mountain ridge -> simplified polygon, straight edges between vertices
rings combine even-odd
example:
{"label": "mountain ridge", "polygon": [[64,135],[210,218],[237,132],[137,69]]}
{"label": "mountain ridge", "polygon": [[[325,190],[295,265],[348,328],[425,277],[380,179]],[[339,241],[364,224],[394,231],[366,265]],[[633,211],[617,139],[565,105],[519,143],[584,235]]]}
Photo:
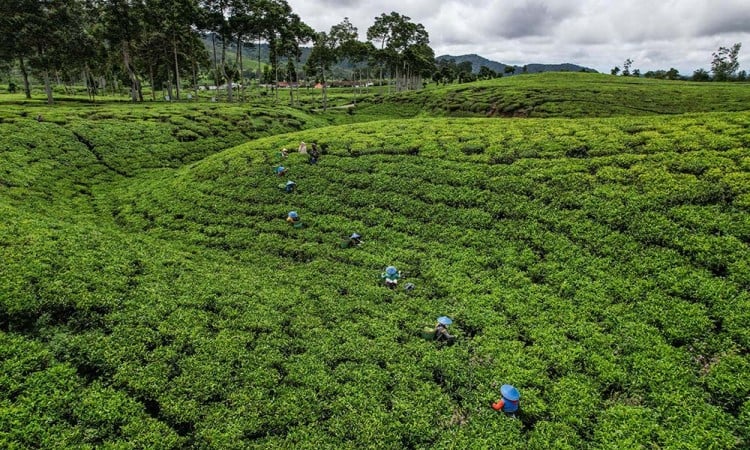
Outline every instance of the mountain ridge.
{"label": "mountain ridge", "polygon": [[504,74],[506,67],[515,67],[513,74],[524,73],[524,66],[526,69],[525,73],[534,73],[554,71],[584,72],[599,73],[594,69],[570,63],[550,64],[533,63],[520,66],[518,65],[509,65],[488,59],[476,54],[468,54],[455,56],[446,54],[436,57],[436,61],[452,59],[458,64],[468,61],[472,63],[472,73],[478,73],[482,65],[498,73]]}

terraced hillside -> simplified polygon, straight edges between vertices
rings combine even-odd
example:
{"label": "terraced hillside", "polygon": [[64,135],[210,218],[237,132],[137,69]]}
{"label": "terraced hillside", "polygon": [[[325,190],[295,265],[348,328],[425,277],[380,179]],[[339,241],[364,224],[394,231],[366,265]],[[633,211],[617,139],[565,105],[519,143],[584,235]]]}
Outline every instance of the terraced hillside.
{"label": "terraced hillside", "polygon": [[[6,112],[0,172],[0,255],[0,443],[1,447],[234,448],[492,448],[504,446],[523,448],[745,448],[750,440],[750,294],[750,112],[578,119],[485,119],[425,118],[311,128],[320,119],[289,112],[303,130],[266,136],[220,153],[211,149],[211,132],[181,144],[173,120],[143,122],[134,134],[102,121],[80,121],[66,114],[38,122]],[[420,332],[440,315],[451,316],[457,340],[451,347],[422,339]],[[521,390],[521,413],[511,419],[489,408],[505,382]],[[296,152],[280,161],[275,152],[303,141],[320,143],[325,150],[317,166]],[[401,269],[414,291],[385,289],[379,275],[391,263]],[[362,247],[341,249],[340,240],[355,230],[363,235]],[[288,210],[298,210],[306,227],[297,230],[284,221]],[[288,195],[278,186],[290,178],[298,183],[297,191]],[[271,169],[280,162],[289,168],[288,178],[275,177]],[[140,139],[163,143],[153,148],[135,143]]]}
{"label": "terraced hillside", "polygon": [[566,117],[570,118],[665,114],[679,114],[696,112],[748,111],[750,102],[750,91],[746,83],[718,83],[708,86],[704,83],[658,80],[583,73],[545,73],[530,75],[524,75],[460,85],[452,85],[424,91],[413,91],[387,97],[378,97],[362,102],[362,114],[394,114],[404,117],[420,114],[459,117]]}

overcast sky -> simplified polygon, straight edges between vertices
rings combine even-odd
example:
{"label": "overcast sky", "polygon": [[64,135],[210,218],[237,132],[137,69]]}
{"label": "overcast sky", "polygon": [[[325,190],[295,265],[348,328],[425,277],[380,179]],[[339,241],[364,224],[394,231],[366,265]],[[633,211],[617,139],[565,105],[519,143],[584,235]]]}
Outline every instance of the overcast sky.
{"label": "overcast sky", "polygon": [[627,57],[634,61],[632,68],[642,71],[675,68],[685,76],[700,68],[710,70],[711,54],[721,46],[727,47],[741,41],[744,46],[739,54],[740,68],[750,72],[750,0],[378,0],[288,0],[294,11],[309,25],[318,31],[327,31],[346,17],[358,28],[362,40],[377,15],[394,11],[411,18],[413,22],[424,25],[429,34],[430,44],[437,56],[445,54],[458,55],[475,53],[501,63],[519,65],[531,63],[574,63],[608,73],[615,66],[620,66]]}

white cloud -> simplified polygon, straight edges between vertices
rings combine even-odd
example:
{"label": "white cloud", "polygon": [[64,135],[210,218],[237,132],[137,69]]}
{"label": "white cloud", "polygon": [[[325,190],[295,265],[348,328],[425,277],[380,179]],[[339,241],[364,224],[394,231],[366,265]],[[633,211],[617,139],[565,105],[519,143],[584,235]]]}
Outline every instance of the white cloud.
{"label": "white cloud", "polygon": [[379,2],[351,0],[289,0],[290,4],[303,20],[317,30],[326,31],[347,16],[358,29],[362,40],[377,16],[394,11],[410,17],[414,22],[423,24],[430,35],[431,45],[437,55],[474,53],[507,64],[548,63],[569,62],[591,67],[605,73],[628,58],[634,59],[633,67],[642,71],[675,68],[688,75],[698,68],[710,69],[711,54],[720,46],[729,46],[736,42],[745,42],[745,47],[740,53],[741,68],[750,69],[750,11],[748,0],[631,0],[624,1],[598,0],[416,0],[405,1],[383,0]]}

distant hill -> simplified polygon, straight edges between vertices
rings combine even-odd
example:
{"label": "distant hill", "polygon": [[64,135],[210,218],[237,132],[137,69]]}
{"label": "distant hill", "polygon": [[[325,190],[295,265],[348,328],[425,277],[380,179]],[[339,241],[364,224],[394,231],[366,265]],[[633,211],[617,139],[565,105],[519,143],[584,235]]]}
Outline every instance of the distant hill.
{"label": "distant hill", "polygon": [[[481,56],[473,54],[454,56],[450,55],[441,55],[435,60],[452,59],[458,64],[467,61],[472,62],[472,73],[478,73],[481,66],[485,66],[499,73],[504,73],[505,69],[508,65],[487,59]],[[526,73],[533,73],[555,71],[579,72],[583,71],[588,72],[597,73],[596,70],[574,64],[566,63],[562,64],[530,64],[526,65]],[[516,75],[522,73],[524,66],[518,66],[514,65]]]}

